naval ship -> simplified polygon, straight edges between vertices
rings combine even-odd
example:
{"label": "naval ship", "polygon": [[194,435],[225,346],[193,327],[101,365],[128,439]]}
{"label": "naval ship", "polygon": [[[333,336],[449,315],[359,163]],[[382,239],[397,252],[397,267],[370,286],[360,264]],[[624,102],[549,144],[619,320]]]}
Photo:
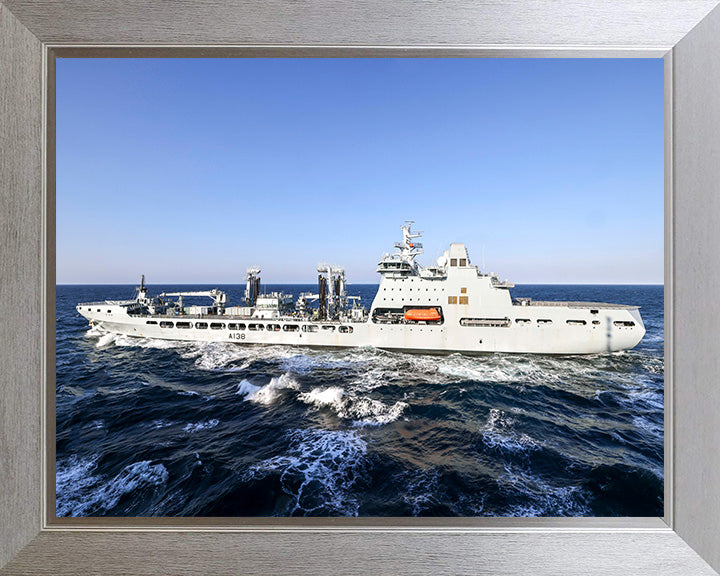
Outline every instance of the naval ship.
{"label": "naval ship", "polygon": [[[598,354],[634,348],[644,336],[645,328],[637,306],[606,303],[551,301],[535,301],[529,298],[512,299],[510,291],[514,284],[500,279],[496,274],[484,272],[471,263],[465,244],[453,242],[433,266],[423,266],[415,260],[424,251],[419,239],[422,233],[412,231],[412,221],[402,226],[402,241],[394,244],[395,252],[382,257],[377,268],[381,281],[369,311],[359,305],[359,297],[348,296],[344,268],[326,264],[318,264],[318,288],[316,293],[301,293],[295,302],[292,296],[281,292],[262,293],[259,267],[248,268],[244,302],[231,306],[224,291],[164,292],[154,297],[149,295],[143,276],[135,297],[130,300],[81,303],[76,306],[79,313],[104,331],[136,337],[191,341],[343,348],[368,346],[388,350],[427,353],[485,353]],[[208,297],[208,306],[185,305],[182,298]]]}

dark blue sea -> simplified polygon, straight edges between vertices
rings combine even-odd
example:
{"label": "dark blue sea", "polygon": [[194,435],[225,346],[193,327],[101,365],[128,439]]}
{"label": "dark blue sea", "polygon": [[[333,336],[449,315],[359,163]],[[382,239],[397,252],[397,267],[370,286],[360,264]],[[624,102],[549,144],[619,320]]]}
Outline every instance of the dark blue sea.
{"label": "dark blue sea", "polygon": [[[523,286],[513,289],[513,296],[547,300],[598,301],[639,305],[648,333],[634,350],[604,355],[554,357],[538,355],[430,356],[389,352],[368,348],[333,352],[286,346],[248,347],[231,343],[182,343],[108,335],[91,328],[75,310],[77,302],[133,298],[133,286],[57,286],[56,516],[663,516],[663,286]],[[162,286],[151,286],[151,291],[222,288],[234,303],[240,303],[245,286]],[[359,295],[368,309],[378,286],[349,285],[349,293]],[[297,294],[313,286],[265,286]]]}

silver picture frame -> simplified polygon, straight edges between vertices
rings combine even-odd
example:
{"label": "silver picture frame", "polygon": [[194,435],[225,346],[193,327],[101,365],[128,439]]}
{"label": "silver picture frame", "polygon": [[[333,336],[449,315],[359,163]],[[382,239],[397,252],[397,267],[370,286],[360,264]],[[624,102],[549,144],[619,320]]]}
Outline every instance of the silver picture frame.
{"label": "silver picture frame", "polygon": [[[0,0],[0,311],[0,574],[149,574],[272,573],[323,574],[352,573],[595,574],[715,574],[720,567],[720,386],[720,340],[714,336],[720,310],[716,296],[720,291],[720,227],[716,223],[720,205],[720,14],[717,0],[595,1],[458,0],[452,3],[412,0],[396,2],[339,0],[303,2],[220,0],[201,2],[149,0],[73,0],[37,3],[32,0]],[[54,349],[54,61],[58,56],[277,56],[649,57],[664,58],[666,127],[665,221],[666,380],[665,517],[656,518],[266,519],[70,519],[63,523],[54,518],[54,448],[47,435],[54,419]]]}

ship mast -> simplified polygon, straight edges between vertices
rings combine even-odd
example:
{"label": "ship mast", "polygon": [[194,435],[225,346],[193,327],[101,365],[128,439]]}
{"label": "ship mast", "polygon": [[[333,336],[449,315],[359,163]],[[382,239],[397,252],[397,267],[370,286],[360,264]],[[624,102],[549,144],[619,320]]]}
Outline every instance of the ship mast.
{"label": "ship mast", "polygon": [[401,228],[403,235],[403,241],[395,243],[393,246],[399,250],[399,255],[408,262],[414,262],[415,257],[423,253],[423,244],[413,240],[422,236],[421,230],[413,234],[411,228],[414,221],[408,220]]}

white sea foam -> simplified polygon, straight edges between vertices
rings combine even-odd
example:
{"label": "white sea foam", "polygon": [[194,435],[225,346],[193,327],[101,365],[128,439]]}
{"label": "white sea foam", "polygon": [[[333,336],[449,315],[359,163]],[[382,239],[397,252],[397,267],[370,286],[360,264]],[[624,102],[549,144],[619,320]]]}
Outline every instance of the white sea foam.
{"label": "white sea foam", "polygon": [[159,419],[151,422],[151,426],[156,429],[164,428],[172,425],[173,423],[169,421],[163,419]]}
{"label": "white sea foam", "polygon": [[[193,343],[192,347],[184,353],[184,357],[191,358],[196,358],[195,365],[201,369],[213,371],[219,370],[226,371],[237,371],[245,369],[255,362],[261,361],[275,363],[279,363],[298,354],[296,348],[287,346],[244,346],[231,343],[210,342],[208,343]],[[239,366],[230,366],[232,363],[242,362]]]}
{"label": "white sea foam", "polygon": [[280,376],[272,378],[269,383],[261,387],[257,387],[244,381],[239,384],[237,394],[245,394],[244,400],[259,404],[268,405],[272,404],[280,395],[282,391],[287,389],[296,390],[300,387],[298,383],[289,373],[285,373]]}
{"label": "white sea foam", "polygon": [[439,473],[437,469],[431,470],[420,470],[405,474],[402,479],[404,482],[404,487],[401,491],[402,500],[411,507],[413,516],[417,516],[425,510],[438,503],[439,481]]}
{"label": "white sea foam", "polygon": [[339,387],[330,387],[325,389],[321,388],[315,388],[309,392],[300,394],[298,398],[307,404],[311,404],[317,407],[324,407],[328,406],[334,408],[336,412],[340,413],[345,402],[343,389]]}
{"label": "white sea foam", "polygon": [[105,333],[99,337],[95,347],[101,348],[115,343],[116,335],[111,333]]}
{"label": "white sea foam", "polygon": [[493,408],[490,412],[486,422],[481,430],[483,442],[489,447],[516,452],[526,452],[538,450],[542,447],[542,443],[525,434],[514,429],[515,419],[509,416],[503,411],[499,409]]}
{"label": "white sea foam", "polygon": [[242,395],[246,397],[253,394],[258,391],[262,387],[251,384],[248,380],[242,380],[238,386],[236,392],[236,394]]}
{"label": "white sea foam", "polygon": [[653,423],[645,417],[634,415],[632,418],[634,426],[639,429],[644,431],[660,439],[664,438],[664,427],[662,424],[658,425]]}
{"label": "white sea foam", "polygon": [[588,504],[588,494],[581,488],[577,486],[565,486],[553,484],[518,467],[506,464],[504,473],[500,474],[497,480],[498,487],[503,492],[511,494],[519,502],[510,506],[499,515],[513,516],[585,516],[590,514],[591,510]]}
{"label": "white sea foam", "polygon": [[170,349],[181,348],[187,346],[187,342],[160,339],[126,336],[128,335],[107,332],[99,327],[92,327],[86,334],[86,336],[97,337],[96,347],[101,348],[112,345],[119,347],[132,347],[152,349]]}
{"label": "white sea foam", "polygon": [[110,510],[116,506],[122,496],[139,488],[162,485],[167,482],[169,474],[163,464],[153,464],[149,461],[141,461],[128,465],[117,475],[109,481],[93,473],[97,464],[98,456],[82,459],[72,456],[56,463],[56,515],[61,516],[83,516],[104,510]]}
{"label": "white sea foam", "polygon": [[94,337],[99,337],[107,333],[107,331],[99,326],[95,325],[90,327],[85,333],[85,337],[93,338]]}
{"label": "white sea foam", "polygon": [[331,408],[340,418],[354,420],[356,425],[375,425],[386,424],[398,419],[408,404],[401,401],[395,402],[391,407],[380,401],[366,396],[358,396],[346,393],[342,388],[336,387],[328,388],[315,388],[309,392],[299,394],[298,399],[319,409],[324,408]]}
{"label": "white sea foam", "polygon": [[209,420],[200,422],[192,423],[187,424],[183,429],[186,432],[190,433],[195,432],[201,430],[214,428],[219,424],[219,420],[215,419],[211,419]]}
{"label": "white sea foam", "polygon": [[299,514],[304,515],[310,514],[317,510],[322,510],[323,514],[357,515],[359,506],[353,494],[353,488],[363,463],[363,458],[367,451],[367,443],[354,431],[331,431],[315,429],[293,430],[289,435],[290,443],[288,454],[273,457],[252,466],[246,470],[243,476],[245,480],[253,480],[264,477],[272,473],[279,473],[284,492],[294,498],[292,509],[288,511],[289,515]]}

